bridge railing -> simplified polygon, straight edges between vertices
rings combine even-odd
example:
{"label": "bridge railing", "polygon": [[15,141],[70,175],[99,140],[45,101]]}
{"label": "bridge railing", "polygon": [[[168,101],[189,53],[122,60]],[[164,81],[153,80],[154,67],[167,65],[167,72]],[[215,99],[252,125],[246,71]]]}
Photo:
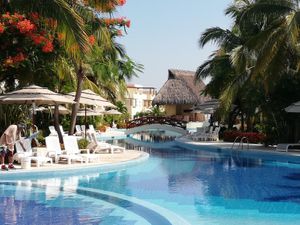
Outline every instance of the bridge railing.
{"label": "bridge railing", "polygon": [[151,124],[165,124],[170,125],[175,127],[179,127],[185,129],[186,129],[186,122],[175,118],[169,117],[160,117],[152,116],[148,116],[146,117],[141,117],[127,122],[126,126],[127,128],[128,129],[144,125]]}

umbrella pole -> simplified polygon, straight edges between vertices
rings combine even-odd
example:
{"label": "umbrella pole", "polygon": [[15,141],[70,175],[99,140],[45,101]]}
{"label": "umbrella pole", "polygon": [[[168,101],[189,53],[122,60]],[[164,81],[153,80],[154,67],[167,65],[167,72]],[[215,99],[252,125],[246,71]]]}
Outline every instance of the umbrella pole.
{"label": "umbrella pole", "polygon": [[34,122],[35,117],[34,119],[36,111],[35,110],[36,105],[35,102],[32,102],[32,125],[35,125],[35,120]]}
{"label": "umbrella pole", "polygon": [[86,136],[87,124],[87,109],[85,104],[85,137],[84,137],[86,140]]}

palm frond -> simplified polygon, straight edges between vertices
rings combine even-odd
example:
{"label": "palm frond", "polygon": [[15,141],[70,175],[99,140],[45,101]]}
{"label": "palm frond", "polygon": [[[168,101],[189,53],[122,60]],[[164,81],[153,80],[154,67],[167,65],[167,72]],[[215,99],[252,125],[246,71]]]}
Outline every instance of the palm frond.
{"label": "palm frond", "polygon": [[242,23],[246,23],[244,22],[252,21],[252,23],[260,22],[266,18],[276,18],[281,17],[288,14],[293,11],[297,11],[297,6],[294,1],[280,0],[259,0],[252,4],[251,4],[246,8],[243,11],[239,22]]}
{"label": "palm frond", "polygon": [[227,47],[236,45],[240,43],[240,39],[229,30],[225,30],[221,28],[217,27],[213,27],[208,29],[201,35],[199,42],[200,47],[204,47],[208,42],[212,42],[212,43],[216,44],[221,47],[222,46]]}
{"label": "palm frond", "polygon": [[55,74],[57,74],[58,78],[60,81],[64,81],[66,80],[71,81],[72,84],[75,90],[77,78],[76,75],[74,68],[70,62],[65,58],[63,57],[61,57],[57,59],[55,63]]}
{"label": "palm frond", "polygon": [[277,28],[277,30],[276,28],[265,43],[261,50],[258,53],[256,64],[252,71],[251,72],[251,76],[254,80],[255,79],[259,76],[263,76],[270,63],[277,54],[279,49],[281,45],[285,45],[286,38],[285,37],[286,34],[283,31],[281,27]]}

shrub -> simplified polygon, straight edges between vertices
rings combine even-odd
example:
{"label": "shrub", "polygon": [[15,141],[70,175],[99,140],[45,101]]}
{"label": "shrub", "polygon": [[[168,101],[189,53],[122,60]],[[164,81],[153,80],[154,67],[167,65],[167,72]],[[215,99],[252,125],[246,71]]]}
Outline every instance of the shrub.
{"label": "shrub", "polygon": [[86,139],[82,139],[78,140],[78,145],[79,149],[86,149],[89,143],[90,142]]}
{"label": "shrub", "polygon": [[45,138],[43,134],[42,130],[39,130],[38,132],[37,139],[40,144],[40,145],[44,146],[45,144]]}
{"label": "shrub", "polygon": [[106,126],[102,125],[98,127],[98,130],[101,132],[106,132]]}
{"label": "shrub", "polygon": [[236,138],[237,137],[244,137],[248,138],[249,143],[261,143],[265,140],[266,136],[264,134],[260,133],[253,132],[249,132],[231,131],[225,131],[223,140],[227,142],[233,142]]}

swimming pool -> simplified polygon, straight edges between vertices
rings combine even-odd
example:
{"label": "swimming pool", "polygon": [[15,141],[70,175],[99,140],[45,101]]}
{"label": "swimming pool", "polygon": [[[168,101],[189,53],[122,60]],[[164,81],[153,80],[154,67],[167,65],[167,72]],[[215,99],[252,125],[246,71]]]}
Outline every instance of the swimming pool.
{"label": "swimming pool", "polygon": [[210,225],[214,224],[245,225],[253,224],[258,225],[300,224],[300,164],[283,161],[275,161],[270,158],[244,157],[223,151],[218,152],[204,151],[192,151],[176,147],[171,149],[152,149],[148,160],[139,164],[120,170],[104,173],[88,172],[84,175],[55,177],[46,174],[43,179],[22,180],[18,177],[17,182],[3,183],[0,187],[0,224],[35,224],[30,222],[37,221],[41,224],[109,224],[123,225],[154,224],[172,224],[170,217],[176,216],[194,225],[201,224]]}

